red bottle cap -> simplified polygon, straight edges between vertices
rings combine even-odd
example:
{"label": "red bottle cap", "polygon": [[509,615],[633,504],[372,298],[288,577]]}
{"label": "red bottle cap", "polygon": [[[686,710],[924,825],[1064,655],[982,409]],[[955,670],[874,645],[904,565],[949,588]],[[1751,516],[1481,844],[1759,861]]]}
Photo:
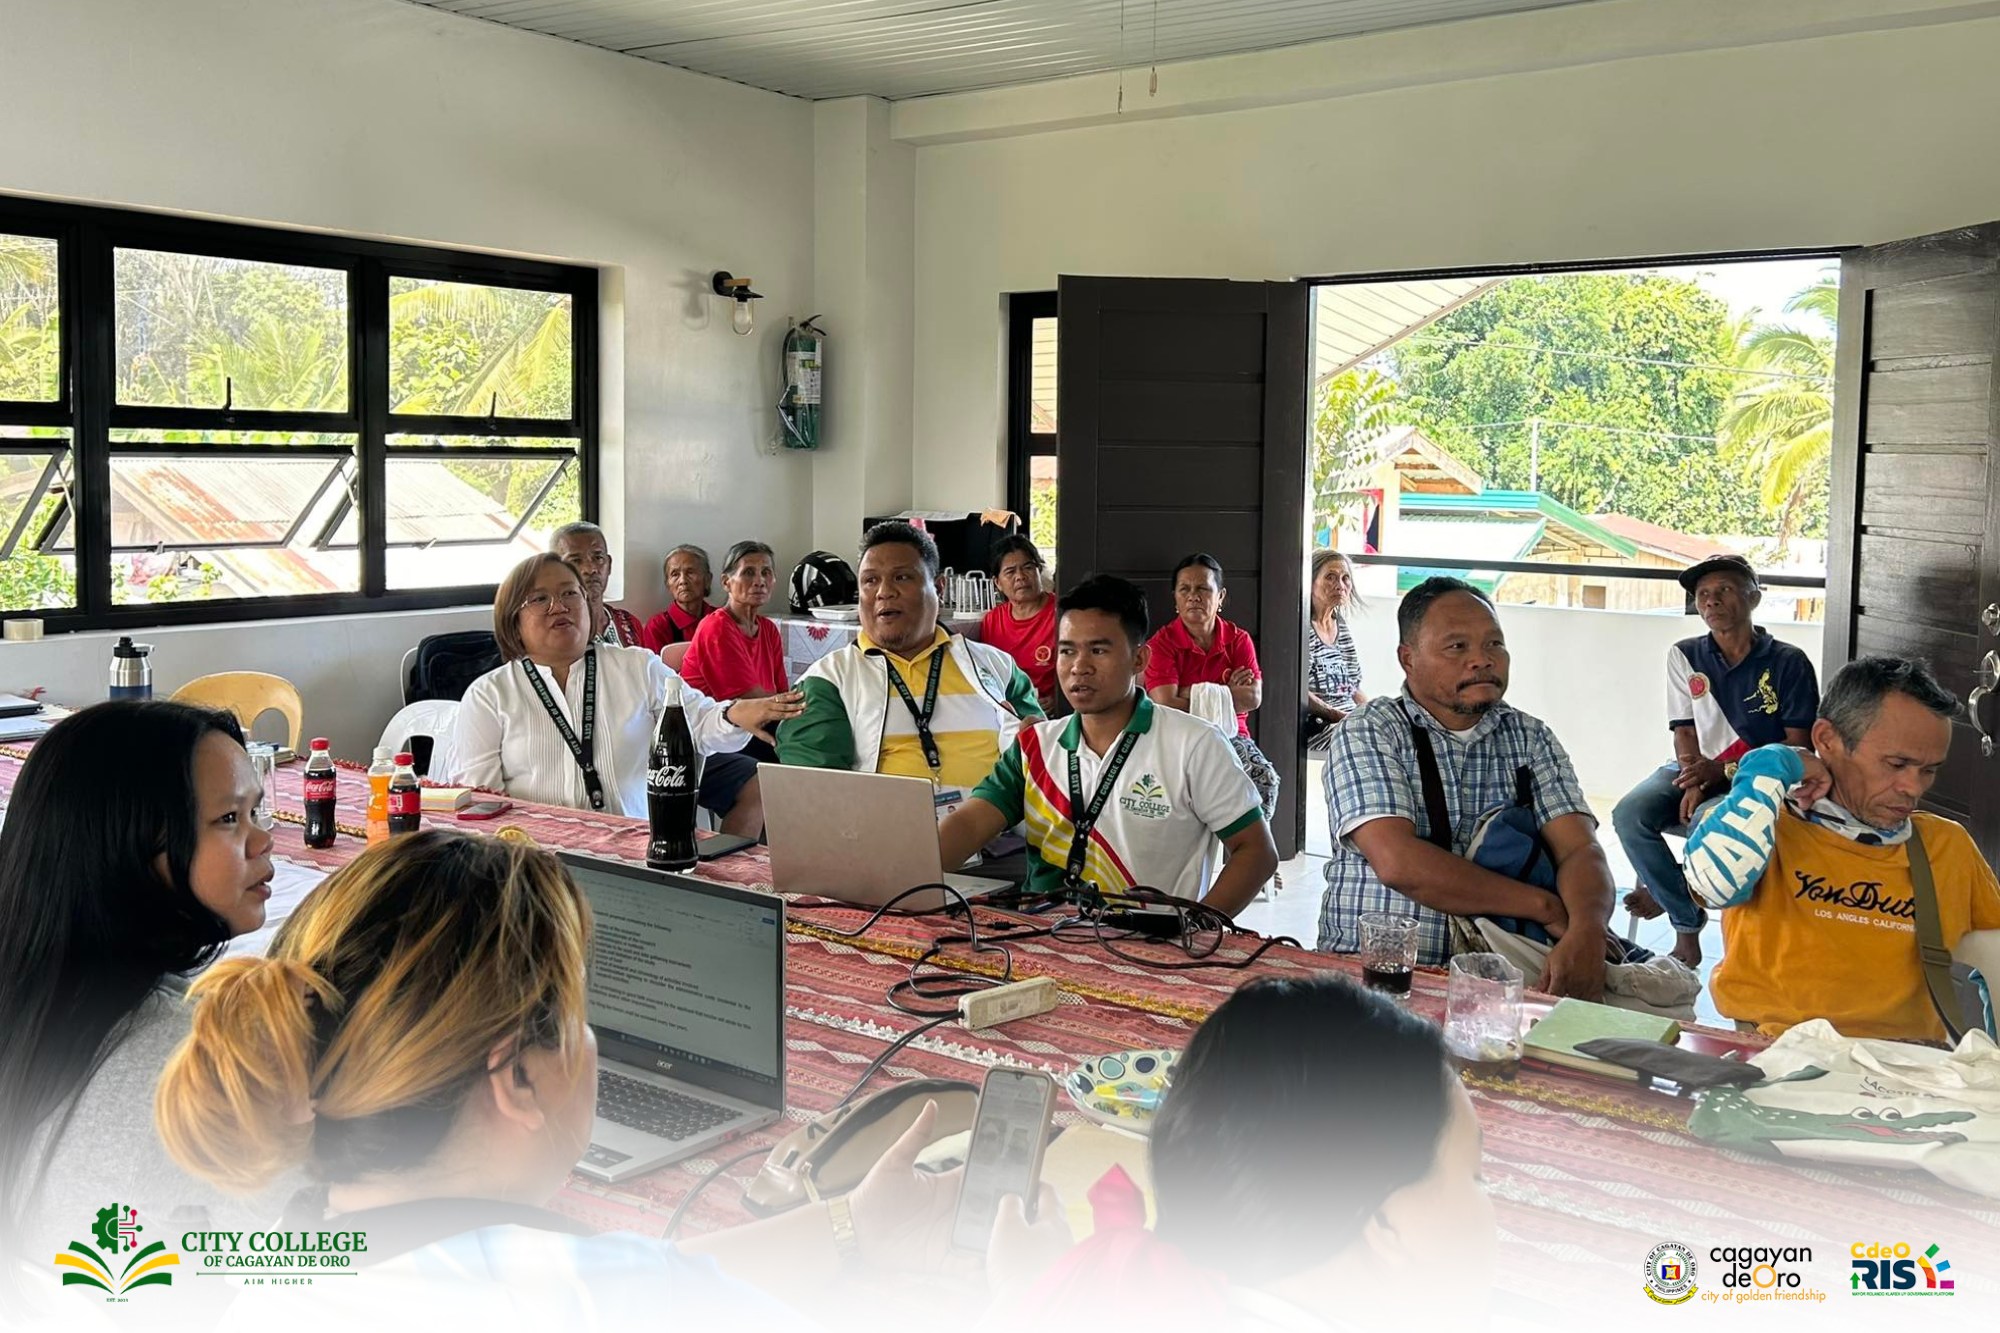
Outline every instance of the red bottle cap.
{"label": "red bottle cap", "polygon": [[321,737],[312,739],[309,748],[313,751],[328,750],[330,747],[330,739]]}
{"label": "red bottle cap", "polygon": [[396,753],[394,759],[394,763],[401,765],[412,765],[414,760],[413,754],[409,752],[405,751]]}

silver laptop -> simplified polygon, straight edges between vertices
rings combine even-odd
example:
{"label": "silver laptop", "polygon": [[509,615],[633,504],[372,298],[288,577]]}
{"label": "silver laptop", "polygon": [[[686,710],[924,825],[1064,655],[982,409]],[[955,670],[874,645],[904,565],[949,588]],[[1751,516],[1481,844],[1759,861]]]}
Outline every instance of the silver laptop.
{"label": "silver laptop", "polygon": [[[946,884],[969,897],[1011,887],[1001,880],[943,872],[933,785],[928,779],[826,769],[765,765],[759,768],[773,885],[781,893],[808,894],[878,908],[909,889],[928,884]],[[896,910],[935,911],[947,904],[947,895],[933,891],[903,899]]]}
{"label": "silver laptop", "polygon": [[726,1138],[776,1121],[784,1112],[784,903],[775,896],[563,851],[560,856],[586,894],[595,920],[588,986],[589,1017],[599,1046],[599,1088],[592,1142],[576,1170],[604,1182],[621,1182],[699,1152]]}

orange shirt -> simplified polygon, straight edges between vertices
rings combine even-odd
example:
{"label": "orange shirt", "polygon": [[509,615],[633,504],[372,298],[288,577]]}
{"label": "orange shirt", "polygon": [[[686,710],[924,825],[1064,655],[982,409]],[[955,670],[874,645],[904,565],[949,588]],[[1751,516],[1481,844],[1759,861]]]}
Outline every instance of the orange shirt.
{"label": "orange shirt", "polygon": [[[1915,906],[1906,845],[1869,846],[1812,824],[1787,809],[1779,816],[1775,849],[1749,903],[1722,911],[1724,956],[1712,972],[1711,989],[1719,1012],[1773,1035],[1809,1018],[1826,1018],[1846,1037],[1943,1040],[1947,1034],[1928,994],[1915,936]],[[1947,819],[1920,812],[1914,817],[1933,870],[1945,946],[1951,949],[1968,930],[2000,929],[2000,886],[1963,827]]]}

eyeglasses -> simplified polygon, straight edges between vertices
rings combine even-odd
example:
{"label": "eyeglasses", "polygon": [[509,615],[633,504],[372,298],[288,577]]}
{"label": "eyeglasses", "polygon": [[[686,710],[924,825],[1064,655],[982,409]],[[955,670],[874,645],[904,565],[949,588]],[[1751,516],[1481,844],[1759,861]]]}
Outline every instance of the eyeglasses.
{"label": "eyeglasses", "polygon": [[537,592],[526,598],[522,604],[521,610],[534,612],[545,615],[552,614],[558,610],[565,611],[573,610],[583,598],[580,590],[570,589],[554,595],[544,592]]}

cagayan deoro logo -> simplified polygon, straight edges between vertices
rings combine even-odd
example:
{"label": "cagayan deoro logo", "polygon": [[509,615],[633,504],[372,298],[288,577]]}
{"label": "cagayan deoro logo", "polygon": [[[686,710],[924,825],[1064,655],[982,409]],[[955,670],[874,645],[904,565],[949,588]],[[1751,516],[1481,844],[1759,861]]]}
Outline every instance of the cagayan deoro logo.
{"label": "cagayan deoro logo", "polygon": [[1696,1292],[1695,1280],[1697,1267],[1694,1249],[1681,1243],[1669,1241],[1655,1246],[1648,1254],[1645,1267],[1645,1292],[1653,1301],[1668,1305],[1679,1305],[1691,1300]]}
{"label": "cagayan deoro logo", "polygon": [[64,1286],[85,1286],[97,1288],[116,1300],[138,1287],[172,1285],[172,1268],[180,1264],[180,1257],[160,1240],[140,1247],[143,1228],[136,1209],[114,1203],[98,1210],[90,1229],[96,1245],[76,1240],[52,1259]]}

